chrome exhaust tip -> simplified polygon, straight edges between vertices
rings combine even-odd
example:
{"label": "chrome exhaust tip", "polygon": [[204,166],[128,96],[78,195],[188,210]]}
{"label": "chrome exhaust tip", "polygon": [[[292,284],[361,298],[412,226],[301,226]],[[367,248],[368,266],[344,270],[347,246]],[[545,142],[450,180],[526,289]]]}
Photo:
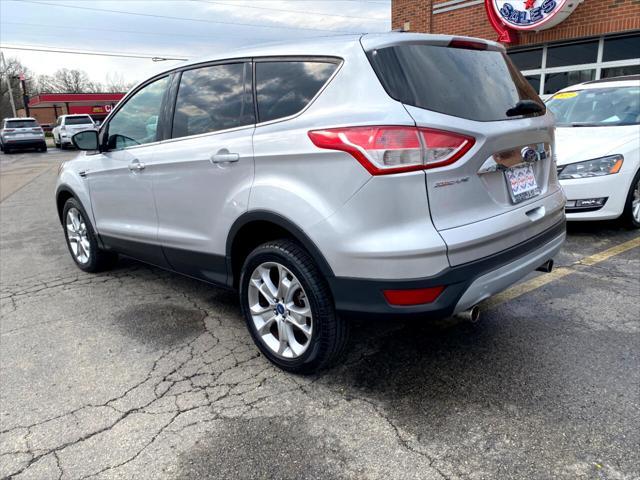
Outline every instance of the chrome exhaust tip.
{"label": "chrome exhaust tip", "polygon": [[457,313],[455,316],[456,317],[469,322],[474,323],[478,322],[480,318],[480,309],[477,304],[469,309]]}
{"label": "chrome exhaust tip", "polygon": [[554,266],[554,262],[553,259],[551,259],[539,266],[536,270],[544,273],[548,273],[552,272]]}

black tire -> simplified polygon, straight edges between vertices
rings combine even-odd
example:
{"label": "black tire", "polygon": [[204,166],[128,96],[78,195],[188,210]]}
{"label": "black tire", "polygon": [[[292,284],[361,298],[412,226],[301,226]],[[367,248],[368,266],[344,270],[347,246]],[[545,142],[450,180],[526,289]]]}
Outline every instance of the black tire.
{"label": "black tire", "polygon": [[[293,373],[308,374],[332,366],[343,356],[348,339],[349,333],[348,322],[336,314],[334,303],[328,284],[311,257],[300,245],[289,240],[282,239],[265,243],[252,251],[246,259],[242,268],[240,280],[240,301],[243,314],[254,341],[262,353],[273,363],[282,369]],[[249,284],[252,274],[256,268],[266,262],[276,262],[287,268],[299,281],[306,294],[313,319],[313,326],[309,345],[301,355],[295,358],[287,359],[277,355],[265,344],[258,333],[249,308]]]}
{"label": "black tire", "polygon": [[4,147],[3,152],[5,154],[10,154],[11,152],[11,151],[8,147]]}
{"label": "black tire", "polygon": [[47,147],[46,144],[42,146],[38,149],[41,152],[45,152],[47,151]]}
{"label": "black tire", "polygon": [[59,142],[55,142],[55,138],[54,140],[55,149],[56,148],[60,149],[61,148],[61,144]]}
{"label": "black tire", "polygon": [[[93,228],[84,209],[78,200],[74,198],[69,198],[63,207],[62,224],[68,249],[73,260],[80,269],[86,272],[94,273],[110,269],[117,261],[118,255],[114,252],[100,250],[97,237]],[[72,249],[69,238],[69,233],[66,226],[68,213],[72,208],[76,209],[80,214],[83,221],[86,227],[86,235],[90,245],[88,259],[86,262],[80,262],[76,257]]]}
{"label": "black tire", "polygon": [[640,169],[635,175],[628,193],[623,212],[620,218],[621,223],[628,228],[635,229],[640,228],[640,223],[634,218],[633,211],[634,190],[636,189],[640,180]]}

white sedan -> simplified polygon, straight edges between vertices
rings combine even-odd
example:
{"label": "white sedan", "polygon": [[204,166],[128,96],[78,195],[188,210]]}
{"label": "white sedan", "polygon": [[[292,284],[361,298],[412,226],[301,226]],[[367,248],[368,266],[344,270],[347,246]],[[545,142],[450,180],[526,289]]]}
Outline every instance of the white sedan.
{"label": "white sedan", "polygon": [[633,228],[640,228],[640,76],[636,75],[588,82],[566,88],[557,93],[546,104],[556,116],[556,153],[559,179],[567,197],[566,211],[568,220],[578,221],[616,219]]}

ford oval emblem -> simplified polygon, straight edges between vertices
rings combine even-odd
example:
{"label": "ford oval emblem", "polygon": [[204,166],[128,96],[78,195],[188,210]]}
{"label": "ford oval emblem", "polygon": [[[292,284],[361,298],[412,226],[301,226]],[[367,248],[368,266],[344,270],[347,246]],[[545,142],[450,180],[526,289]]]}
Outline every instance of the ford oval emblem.
{"label": "ford oval emblem", "polygon": [[531,163],[537,161],[539,158],[538,152],[530,147],[526,147],[521,150],[521,155],[524,162]]}

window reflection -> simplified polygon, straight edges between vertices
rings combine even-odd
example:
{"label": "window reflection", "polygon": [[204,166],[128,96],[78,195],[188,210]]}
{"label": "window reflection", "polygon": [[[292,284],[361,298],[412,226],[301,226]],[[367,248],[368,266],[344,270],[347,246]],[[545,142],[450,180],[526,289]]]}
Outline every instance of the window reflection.
{"label": "window reflection", "polygon": [[129,99],[125,105],[118,111],[110,121],[108,127],[108,145],[113,149],[118,149],[154,142],[157,138],[157,125],[163,97],[169,82],[169,77],[164,77],[141,89]]}
{"label": "window reflection", "polygon": [[190,70],[183,72],[178,92],[174,117],[172,137],[174,138],[211,132],[253,124],[254,120],[253,103],[251,92],[251,73],[249,64],[241,63],[218,65]]}
{"label": "window reflection", "polygon": [[295,114],[305,107],[322,87],[337,67],[335,63],[303,61],[285,61],[283,62],[257,62],[256,67],[256,86],[259,118],[260,122],[286,117]]}

